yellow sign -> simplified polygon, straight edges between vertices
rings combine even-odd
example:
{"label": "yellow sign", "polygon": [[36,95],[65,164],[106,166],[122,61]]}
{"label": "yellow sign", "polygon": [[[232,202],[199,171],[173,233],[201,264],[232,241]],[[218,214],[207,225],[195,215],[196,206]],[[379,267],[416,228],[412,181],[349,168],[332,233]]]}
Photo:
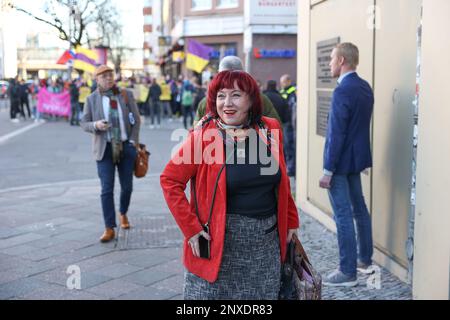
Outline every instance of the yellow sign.
{"label": "yellow sign", "polygon": [[174,51],[172,54],[172,58],[174,62],[180,62],[184,61],[185,57],[185,53],[182,51]]}

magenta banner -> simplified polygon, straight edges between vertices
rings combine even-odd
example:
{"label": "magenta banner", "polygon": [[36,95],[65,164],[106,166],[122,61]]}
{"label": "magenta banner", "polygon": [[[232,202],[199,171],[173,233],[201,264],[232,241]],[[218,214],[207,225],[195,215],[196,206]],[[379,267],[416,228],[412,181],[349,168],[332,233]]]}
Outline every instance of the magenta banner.
{"label": "magenta banner", "polygon": [[40,113],[43,113],[60,116],[70,116],[71,110],[70,97],[69,92],[65,91],[61,93],[53,93],[49,92],[46,88],[41,88],[38,94],[38,99],[37,108]]}

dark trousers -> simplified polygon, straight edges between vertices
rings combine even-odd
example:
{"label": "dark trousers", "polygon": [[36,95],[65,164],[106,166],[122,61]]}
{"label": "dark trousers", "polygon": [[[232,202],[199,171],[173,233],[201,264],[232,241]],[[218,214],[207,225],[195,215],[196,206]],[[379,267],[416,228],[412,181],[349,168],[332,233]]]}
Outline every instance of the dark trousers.
{"label": "dark trousers", "polygon": [[[183,120],[184,128],[186,129],[190,128],[193,124],[194,119],[194,115],[192,106],[186,105],[188,106],[182,106],[183,114]],[[189,122],[187,122],[187,118],[190,117]]]}
{"label": "dark trousers", "polygon": [[30,106],[29,105],[28,97],[26,98],[21,98],[21,104],[20,109],[21,115],[25,118],[25,112],[24,106],[26,107],[29,119],[30,118],[31,118]]}
{"label": "dark trousers", "polygon": [[74,101],[72,102],[71,103],[71,113],[70,124],[73,125],[79,125],[79,114],[80,110],[78,101]]}
{"label": "dark trousers", "polygon": [[151,124],[154,125],[155,123],[155,115],[156,117],[157,123],[158,125],[161,124],[161,108],[160,101],[158,100],[151,100],[150,103],[150,112]]}
{"label": "dark trousers", "polygon": [[295,176],[296,170],[296,152],[294,134],[294,129],[292,125],[290,124],[286,124],[283,129],[284,137],[284,150],[287,168],[288,175],[291,176]]}
{"label": "dark trousers", "polygon": [[112,160],[112,150],[110,142],[107,144],[104,156],[102,160],[97,162],[98,175],[101,182],[101,200],[105,226],[107,228],[116,228],[116,216],[114,200],[114,192],[115,170],[117,166],[119,175],[119,179],[121,187],[120,200],[120,214],[127,214],[130,202],[133,186],[133,175],[134,165],[137,153],[134,145],[128,142],[123,142],[123,156],[119,164],[115,165]]}
{"label": "dark trousers", "polygon": [[19,114],[19,110],[20,100],[12,100],[11,98],[10,103],[10,119],[15,119],[17,115],[18,112]]}

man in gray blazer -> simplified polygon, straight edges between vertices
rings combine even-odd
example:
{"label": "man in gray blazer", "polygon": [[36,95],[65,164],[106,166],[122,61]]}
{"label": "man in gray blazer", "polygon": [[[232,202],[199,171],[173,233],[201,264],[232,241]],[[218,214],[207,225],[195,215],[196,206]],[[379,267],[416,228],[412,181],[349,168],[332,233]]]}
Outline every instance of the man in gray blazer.
{"label": "man in gray blazer", "polygon": [[115,239],[116,215],[114,201],[114,190],[115,170],[117,166],[121,186],[120,205],[120,219],[121,227],[125,229],[131,228],[127,216],[132,192],[134,164],[137,155],[136,146],[139,141],[140,115],[132,93],[124,89],[119,89],[115,86],[113,69],[103,65],[96,70],[95,75],[98,87],[96,91],[88,97],[84,107],[84,114],[81,121],[81,126],[85,132],[93,133],[93,154],[97,164],[98,175],[101,182],[101,200],[105,227],[105,231],[100,239],[101,242],[107,242]]}

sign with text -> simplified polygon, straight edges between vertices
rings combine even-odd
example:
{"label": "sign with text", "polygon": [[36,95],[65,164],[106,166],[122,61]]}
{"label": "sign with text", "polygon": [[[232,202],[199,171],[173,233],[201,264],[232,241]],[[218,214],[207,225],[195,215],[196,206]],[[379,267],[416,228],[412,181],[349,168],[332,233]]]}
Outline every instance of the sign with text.
{"label": "sign with text", "polygon": [[269,58],[295,58],[296,56],[296,50],[294,49],[266,49],[254,48],[254,56],[256,59]]}
{"label": "sign with text", "polygon": [[246,3],[248,15],[247,18],[247,24],[254,25],[268,25],[272,24],[279,25],[297,25],[297,0],[248,0]]}
{"label": "sign with text", "polygon": [[333,92],[328,90],[317,90],[317,104],[316,127],[316,134],[323,137],[326,137],[326,135],[328,124],[328,118],[329,112],[331,105]]}
{"label": "sign with text", "polygon": [[333,89],[336,85],[336,79],[332,79],[331,70],[329,64],[331,60],[331,55],[332,51],[336,45],[340,43],[340,37],[332,39],[323,41],[317,43],[317,89],[324,88],[328,88]]}
{"label": "sign with text", "polygon": [[61,93],[53,93],[49,92],[46,88],[41,88],[38,94],[37,108],[39,112],[52,115],[63,116],[70,116],[71,110],[70,97],[69,92],[65,91]]}

